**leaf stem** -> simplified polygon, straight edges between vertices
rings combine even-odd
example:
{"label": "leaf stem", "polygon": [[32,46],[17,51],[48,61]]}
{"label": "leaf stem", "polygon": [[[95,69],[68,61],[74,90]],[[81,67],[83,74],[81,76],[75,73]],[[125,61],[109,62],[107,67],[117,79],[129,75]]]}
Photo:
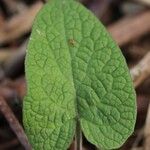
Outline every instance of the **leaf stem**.
{"label": "leaf stem", "polygon": [[75,150],[82,150],[82,133],[80,123],[78,119],[77,121],[76,130],[75,143]]}

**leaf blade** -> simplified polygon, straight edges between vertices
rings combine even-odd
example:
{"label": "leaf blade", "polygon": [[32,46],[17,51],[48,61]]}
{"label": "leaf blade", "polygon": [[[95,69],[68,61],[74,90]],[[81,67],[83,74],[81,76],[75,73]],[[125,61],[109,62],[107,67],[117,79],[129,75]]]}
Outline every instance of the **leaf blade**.
{"label": "leaf blade", "polygon": [[[46,5],[39,15],[33,29],[31,40],[33,38],[29,45],[29,50],[26,61],[27,62],[26,67],[27,80],[31,82],[28,85],[29,90],[39,101],[43,98],[39,96],[43,93],[41,87],[44,87],[44,92],[49,94],[49,97],[53,97],[53,93],[49,85],[53,85],[53,88],[60,89],[65,85],[65,93],[70,93],[69,96],[65,96],[61,101],[66,101],[64,107],[65,107],[66,117],[69,113],[71,120],[70,135],[66,140],[68,144],[59,148],[66,150],[73,137],[75,128],[75,119],[79,118],[81,123],[82,129],[87,139],[98,147],[110,149],[119,147],[128,137],[133,131],[136,116],[135,93],[131,82],[132,82],[128,71],[126,63],[119,49],[104,28],[95,17],[91,13],[78,3],[73,1],[61,1],[57,0]],[[34,74],[41,76],[33,80],[33,76],[29,77],[32,70],[34,70]],[[42,110],[48,107],[48,109],[54,108],[54,106],[44,104]],[[62,96],[64,92],[60,90],[54,97],[58,100],[57,94]],[[24,109],[29,111],[28,105],[26,100]],[[42,82],[37,85],[29,86],[41,80],[42,77]],[[39,50],[40,44],[42,42],[42,51]],[[66,107],[67,103],[71,103],[69,107]],[[32,58],[36,63],[33,65]],[[33,104],[34,108],[38,104]],[[28,124],[27,119],[24,124]],[[37,49],[39,54],[35,53]],[[49,101],[53,100],[47,97]],[[42,32],[46,30],[46,34]],[[40,87],[38,91],[36,87]],[[35,54],[31,53],[33,50]],[[67,126],[65,123],[64,128]],[[52,70],[49,72],[46,70]],[[52,111],[56,112],[58,111],[54,110]],[[33,138],[31,141],[35,141]],[[53,144],[51,148],[54,148]],[[34,100],[32,99],[30,103]]]}

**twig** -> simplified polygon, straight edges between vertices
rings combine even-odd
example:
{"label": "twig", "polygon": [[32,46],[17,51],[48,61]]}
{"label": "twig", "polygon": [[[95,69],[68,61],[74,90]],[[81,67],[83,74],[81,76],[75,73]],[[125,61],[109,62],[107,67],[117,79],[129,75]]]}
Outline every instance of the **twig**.
{"label": "twig", "polygon": [[138,145],[142,138],[143,138],[144,132],[143,128],[139,130],[137,134],[137,136],[134,142],[133,142],[131,150],[135,150],[136,148],[137,146],[138,148]]}
{"label": "twig", "polygon": [[32,24],[35,17],[37,13],[41,8],[43,4],[41,3],[43,2],[38,1],[38,2],[22,13],[17,16],[16,16],[4,24],[4,26],[0,28],[0,44],[9,42],[25,34],[31,30]]}
{"label": "twig", "polygon": [[148,52],[144,58],[134,67],[130,70],[134,84],[135,87],[138,87],[144,80],[150,76],[150,52]]}
{"label": "twig", "polygon": [[6,77],[16,77],[22,70],[23,72],[24,65],[24,61],[26,50],[27,45],[27,41],[25,41],[18,49],[18,50],[13,53],[9,58],[10,59],[7,59],[3,66],[4,66],[4,72]]}
{"label": "twig", "polygon": [[16,51],[14,49],[10,48],[2,48],[4,49],[0,48],[0,65],[4,63],[8,58],[9,60],[9,57]]}
{"label": "twig", "polygon": [[[10,0],[12,1],[8,0],[3,0],[6,6],[7,6],[7,10],[9,10],[10,15],[13,16],[14,14],[19,12],[19,7],[22,11],[23,9],[23,7],[21,7],[20,3],[23,1],[19,2],[21,1]],[[22,2],[22,4],[23,4],[23,3]],[[25,8],[25,5],[24,6]]]}
{"label": "twig", "polygon": [[23,98],[25,96],[26,92],[26,87],[25,80],[24,78],[20,78],[14,81],[11,81],[7,79],[4,79],[0,86],[0,97],[2,97],[6,100],[7,104],[12,108],[10,109],[15,109],[17,104],[17,106],[20,105],[21,107]]}
{"label": "twig", "polygon": [[4,24],[4,18],[1,13],[1,10],[0,13],[0,26],[1,28]]}
{"label": "twig", "polygon": [[114,24],[109,26],[108,29],[111,34],[116,41],[119,45],[124,45],[138,38],[139,37],[143,36],[143,35],[148,33],[149,31],[150,33],[150,11],[147,11],[140,14],[135,15],[137,16],[124,18],[123,19]]}
{"label": "twig", "polygon": [[137,147],[135,148],[131,149],[133,150],[143,150],[143,148],[141,147]]}
{"label": "twig", "polygon": [[4,144],[0,145],[0,149],[3,150],[7,150],[5,149],[11,148],[19,144],[18,140],[16,139],[14,139],[6,143],[2,143]]}
{"label": "twig", "polygon": [[11,13],[8,8],[4,0],[0,0],[0,7],[2,10],[3,14],[7,19],[11,14]]}
{"label": "twig", "polygon": [[94,13],[97,17],[102,18],[108,9],[111,3],[111,0],[107,1],[94,1],[90,4],[88,8],[93,12],[94,12]]}
{"label": "twig", "polygon": [[142,3],[147,5],[150,6],[150,0],[134,0],[134,1]]}
{"label": "twig", "polygon": [[18,139],[22,145],[23,145],[26,150],[31,150],[31,145],[30,145],[26,136],[22,127],[16,118],[14,114],[8,105],[2,97],[0,97],[0,110],[3,115],[4,115],[10,126],[16,135],[17,135]]}
{"label": "twig", "polygon": [[147,115],[145,127],[144,133],[145,137],[144,148],[144,150],[150,150],[150,103],[149,105]]}
{"label": "twig", "polygon": [[[9,92],[9,90],[13,92],[13,90],[17,92],[15,93],[17,93],[19,98],[22,99],[23,99],[24,95],[25,97],[26,91],[26,85],[25,78],[24,77],[20,77],[20,78],[15,79],[17,80],[12,80],[6,79],[2,82],[5,82],[0,84],[4,86],[1,87],[4,88],[5,91],[5,87],[7,91],[7,88]],[[12,99],[14,98],[10,96],[10,100],[11,99]],[[5,96],[8,97],[9,97],[9,96]]]}

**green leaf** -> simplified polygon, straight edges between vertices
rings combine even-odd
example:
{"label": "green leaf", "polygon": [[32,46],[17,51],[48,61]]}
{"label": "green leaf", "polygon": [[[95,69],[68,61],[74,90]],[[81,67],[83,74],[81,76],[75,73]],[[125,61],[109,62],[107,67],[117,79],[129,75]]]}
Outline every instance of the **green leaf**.
{"label": "green leaf", "polygon": [[120,50],[97,18],[89,11],[77,2],[69,0],[53,0],[45,5],[42,10],[38,13],[34,23],[32,33],[28,47],[26,59],[26,63],[27,95],[25,98],[23,112],[24,110],[24,124],[27,134],[32,145],[35,150],[66,150],[73,139],[77,120],[77,118],[80,122],[82,130],[87,140],[94,144],[99,148],[112,149],[120,147],[131,134],[134,129],[136,114],[135,93],[125,60]]}

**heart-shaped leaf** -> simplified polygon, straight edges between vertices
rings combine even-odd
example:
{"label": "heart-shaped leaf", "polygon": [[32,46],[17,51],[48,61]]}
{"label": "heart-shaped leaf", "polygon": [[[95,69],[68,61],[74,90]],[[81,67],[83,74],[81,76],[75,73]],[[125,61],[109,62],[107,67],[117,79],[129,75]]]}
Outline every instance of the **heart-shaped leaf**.
{"label": "heart-shaped leaf", "polygon": [[80,122],[81,128],[87,140],[99,147],[109,149],[117,148],[118,147],[125,142],[125,141],[133,131],[135,122],[136,114],[135,93],[129,73],[125,60],[120,50],[102,25],[96,17],[79,3],[72,0],[53,0],[48,2],[38,14],[35,20],[27,52],[26,61],[27,95],[24,102],[24,123],[27,134],[32,145],[35,150],[66,150],[73,139],[77,120]]}

